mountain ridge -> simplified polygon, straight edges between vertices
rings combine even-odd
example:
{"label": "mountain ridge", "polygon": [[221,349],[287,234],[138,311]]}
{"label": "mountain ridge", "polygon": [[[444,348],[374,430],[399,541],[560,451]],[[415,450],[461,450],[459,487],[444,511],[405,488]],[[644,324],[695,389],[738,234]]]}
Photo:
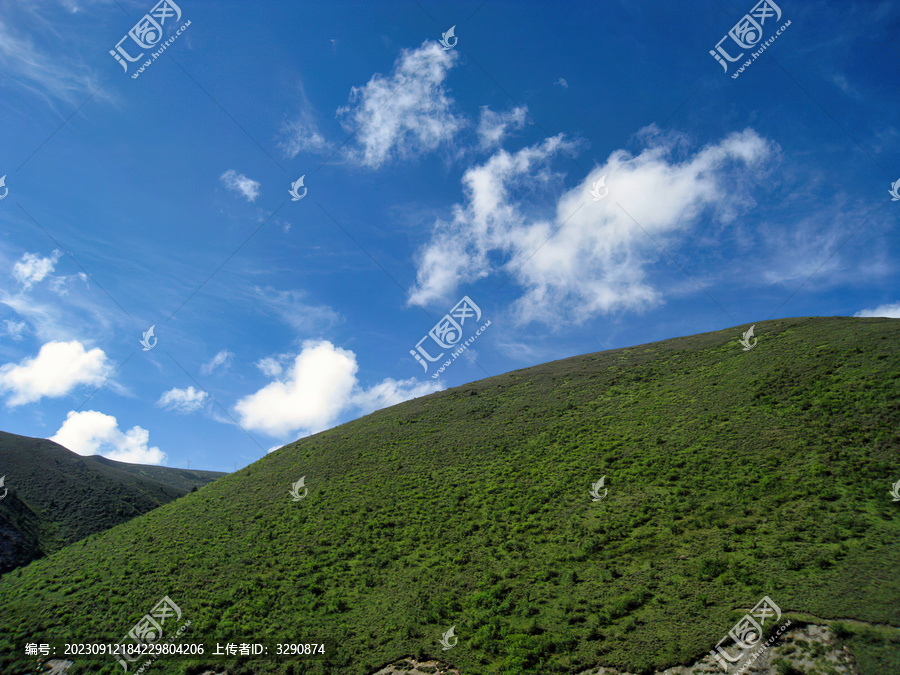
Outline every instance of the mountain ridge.
{"label": "mountain ridge", "polygon": [[[81,456],[52,441],[0,432],[0,466],[11,494],[0,503],[0,555],[0,573],[5,573],[42,555],[54,552],[67,545],[183,496],[189,492],[186,470],[128,464],[96,456]],[[191,471],[198,487],[224,475],[216,472]]]}

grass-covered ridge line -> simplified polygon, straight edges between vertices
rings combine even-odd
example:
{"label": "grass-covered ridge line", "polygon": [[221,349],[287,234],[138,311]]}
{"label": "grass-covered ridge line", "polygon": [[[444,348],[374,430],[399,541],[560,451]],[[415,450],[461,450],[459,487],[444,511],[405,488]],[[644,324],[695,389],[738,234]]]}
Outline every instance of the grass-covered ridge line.
{"label": "grass-covered ridge line", "polygon": [[[737,342],[744,327],[566,359],[472,383],[399,405],[294,443],[198,491],[0,579],[1,672],[16,672],[6,644],[43,635],[87,640],[120,638],[165,593],[179,604],[197,639],[233,637],[247,641],[327,636],[341,647],[330,663],[255,662],[246,658],[230,665],[229,673],[365,673],[408,653],[448,660],[465,673],[569,673],[600,664],[636,670],[691,662],[709,649],[765,594],[787,612],[900,626],[898,507],[887,491],[900,476],[900,320],[806,317],[756,323],[757,347],[744,353]],[[891,653],[872,643],[869,675],[889,673]],[[199,673],[204,668],[173,659],[158,672]],[[609,492],[603,502],[592,502],[588,490],[604,474]],[[437,639],[455,624],[458,646],[443,653]],[[287,490],[304,475],[309,496],[293,503]],[[89,672],[114,672],[112,660],[91,663]]]}
{"label": "grass-covered ridge line", "polygon": [[85,537],[108,529],[185,495],[195,486],[201,487],[224,475],[224,473],[122,463],[97,456],[81,456],[52,441],[0,432],[0,476],[5,476],[5,487],[10,491],[0,502],[0,574],[34,559],[56,551]]}

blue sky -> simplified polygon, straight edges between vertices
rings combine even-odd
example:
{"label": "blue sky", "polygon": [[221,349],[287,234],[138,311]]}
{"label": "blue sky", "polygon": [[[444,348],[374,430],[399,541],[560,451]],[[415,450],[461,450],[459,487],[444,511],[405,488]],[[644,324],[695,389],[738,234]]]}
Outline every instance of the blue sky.
{"label": "blue sky", "polygon": [[899,8],[890,2],[569,2],[263,2],[22,0],[3,4],[0,29],[0,265],[0,430],[55,439],[73,451],[141,463],[232,471],[293,440],[432,391],[565,357],[790,316],[900,316],[897,219],[900,206],[888,193],[900,176]]}

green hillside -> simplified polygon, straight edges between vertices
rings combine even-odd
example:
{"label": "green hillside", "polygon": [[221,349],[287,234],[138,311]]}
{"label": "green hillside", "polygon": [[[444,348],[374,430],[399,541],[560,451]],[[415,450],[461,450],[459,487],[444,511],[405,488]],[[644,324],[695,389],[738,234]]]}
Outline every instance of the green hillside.
{"label": "green hillside", "polygon": [[[749,608],[767,594],[791,617],[806,614],[842,622],[837,631],[854,652],[862,675],[900,674],[900,506],[888,492],[900,475],[900,319],[800,318],[756,323],[757,346],[745,353],[737,342],[748,326],[575,357],[497,376],[403,403],[285,447],[185,497],[5,575],[0,582],[0,669],[5,674],[30,672],[12,646],[54,637],[76,640],[119,639],[165,594],[180,606],[192,640],[252,642],[325,638],[335,650],[326,660],[188,660],[163,656],[150,672],[181,674],[218,673],[367,673],[406,654],[451,662],[462,673],[571,673],[600,664],[643,672],[691,662],[708,652]],[[110,658],[76,662],[70,673],[123,672]],[[453,625],[459,642],[445,652],[437,640]],[[604,475],[608,495],[595,503],[588,491]],[[296,502],[287,491],[303,476],[308,495]],[[860,628],[857,620],[883,628]]]}
{"label": "green hillside", "polygon": [[6,476],[5,487],[9,489],[9,495],[0,502],[0,574],[8,571],[46,553],[52,553],[69,544],[117,525],[187,494],[194,485],[206,485],[224,473],[127,464],[95,456],[83,457],[52,441],[0,432],[0,475]]}

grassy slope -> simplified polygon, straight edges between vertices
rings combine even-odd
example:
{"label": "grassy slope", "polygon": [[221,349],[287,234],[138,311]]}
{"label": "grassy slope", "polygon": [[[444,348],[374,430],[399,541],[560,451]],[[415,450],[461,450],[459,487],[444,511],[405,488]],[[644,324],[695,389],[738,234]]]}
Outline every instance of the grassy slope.
{"label": "grassy slope", "polygon": [[[112,527],[184,495],[192,488],[185,484],[184,470],[161,467],[146,467],[90,457],[83,457],[51,441],[0,432],[0,465],[11,495],[0,503],[0,529],[26,540],[32,553],[53,552],[84,537]],[[213,472],[195,472],[197,485],[207,484],[217,476],[226,475]],[[21,502],[21,508],[12,509],[12,496]],[[30,554],[17,556],[20,564],[31,558]],[[5,536],[0,543],[5,551],[10,540]],[[31,527],[35,516],[39,522],[39,528]],[[0,569],[5,572],[11,565]]]}
{"label": "grassy slope", "polygon": [[[326,636],[340,646],[329,672],[365,673],[404,654],[432,655],[451,661],[465,673],[563,673],[598,664],[643,668],[691,661],[711,648],[747,609],[768,593],[784,610],[900,626],[900,527],[888,489],[900,476],[900,320],[808,317],[757,323],[758,346],[745,354],[738,345],[739,328],[562,360],[498,376],[395,406],[295,443],[174,503],[67,548],[0,579],[0,634],[16,641],[54,634],[73,639],[119,638],[165,593],[180,605],[196,639],[231,636],[246,641]],[[869,675],[900,672],[896,653],[876,640],[857,640]],[[229,672],[324,672],[323,666],[251,661]],[[459,646],[443,653],[436,639],[455,624]],[[587,490],[606,474],[609,497],[594,504]],[[305,474],[309,496],[292,503],[287,488]],[[187,663],[171,658],[162,672],[186,672]],[[2,672],[17,672],[8,658],[0,640]],[[94,662],[89,672],[113,672],[106,662]]]}

